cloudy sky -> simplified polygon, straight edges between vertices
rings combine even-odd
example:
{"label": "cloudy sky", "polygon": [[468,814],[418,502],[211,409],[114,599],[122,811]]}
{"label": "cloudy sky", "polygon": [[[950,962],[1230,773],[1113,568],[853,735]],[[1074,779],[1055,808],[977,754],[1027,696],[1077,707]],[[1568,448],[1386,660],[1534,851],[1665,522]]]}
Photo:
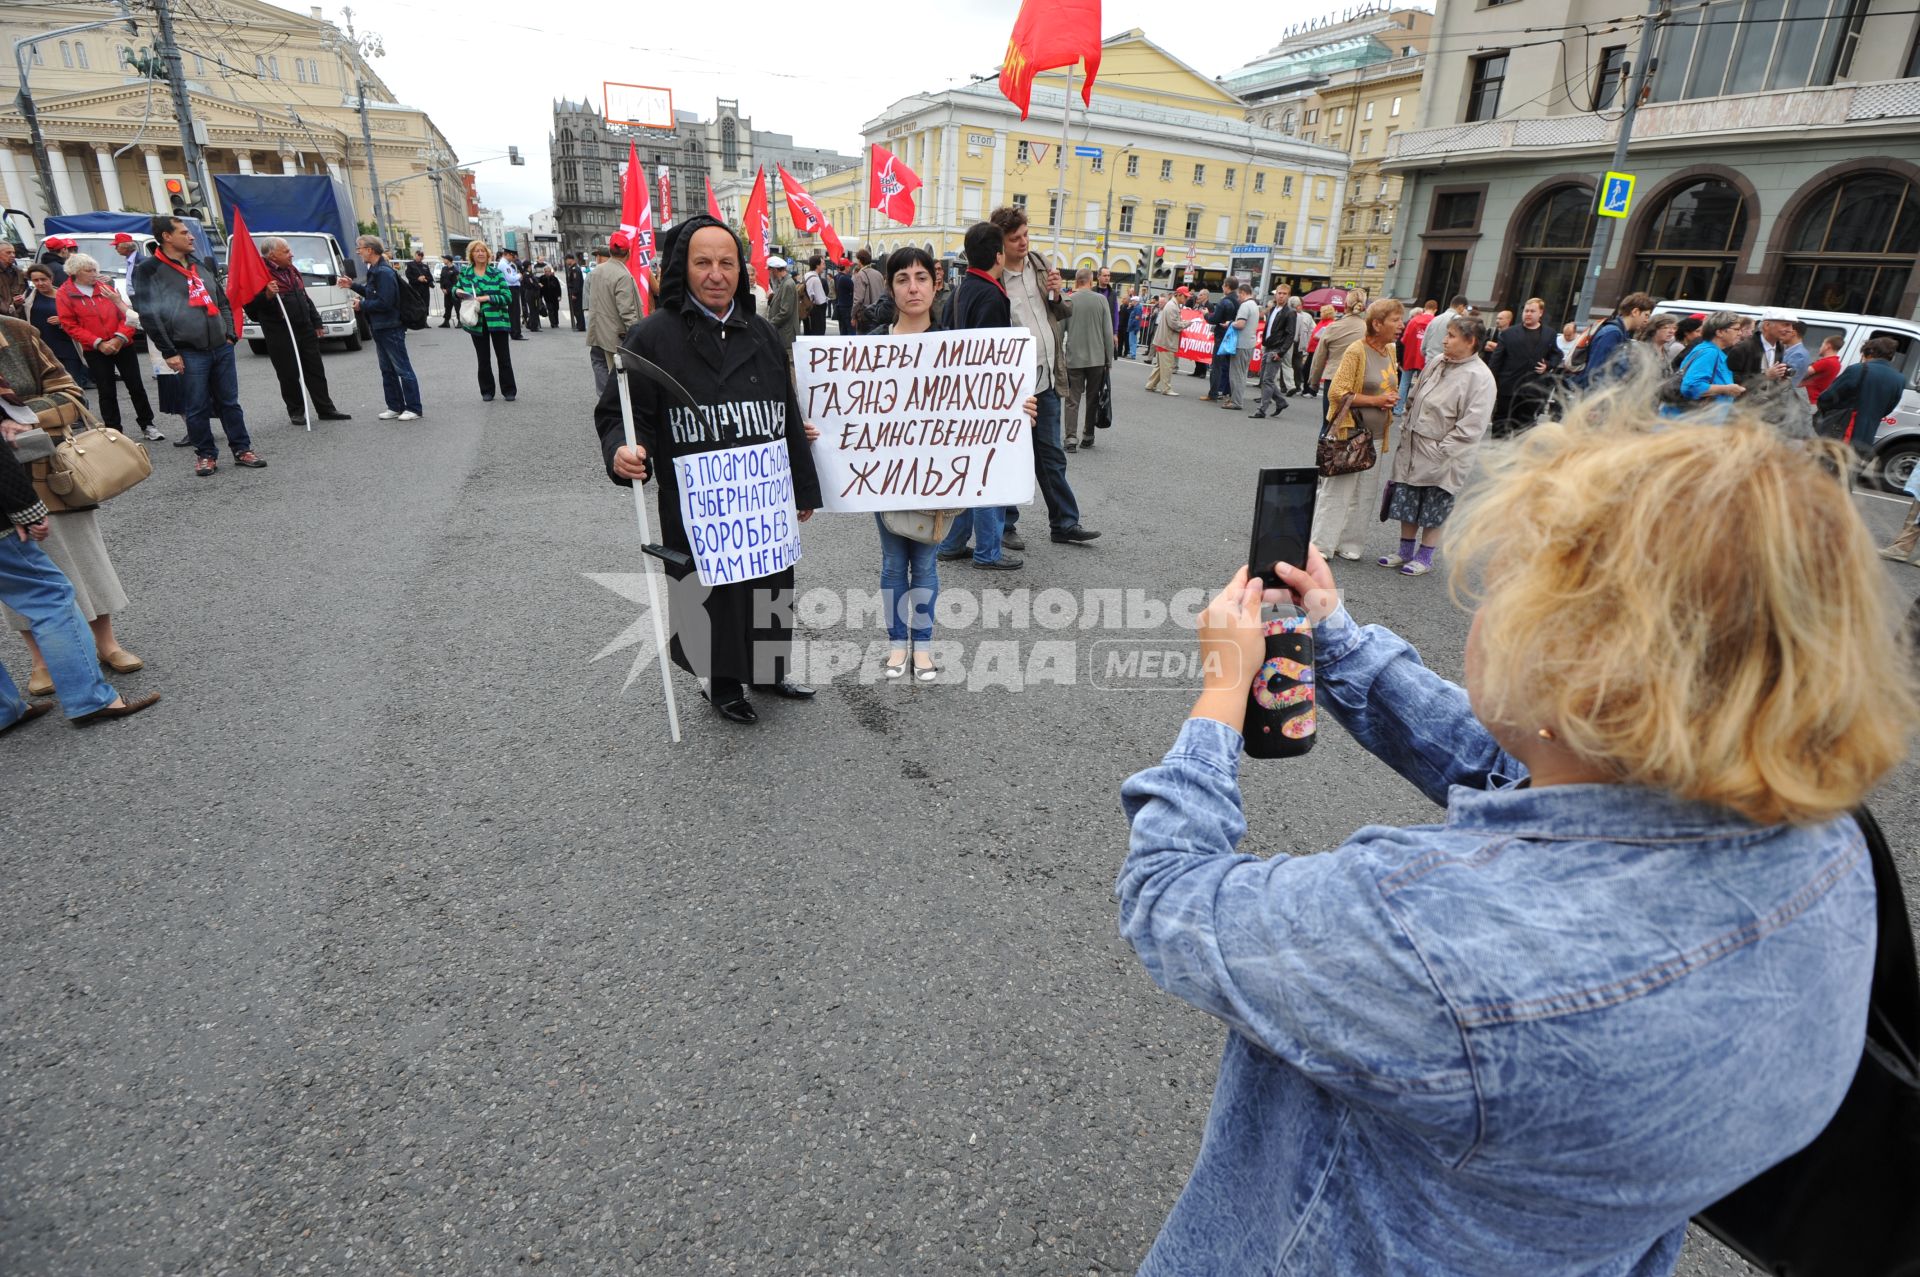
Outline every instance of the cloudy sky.
{"label": "cloudy sky", "polygon": [[[516,223],[552,201],[546,146],[554,97],[599,99],[603,80],[671,87],[677,107],[711,119],[715,98],[737,98],[758,129],[790,133],[802,144],[858,153],[861,124],[898,98],[990,73],[997,67],[1019,7],[1018,0],[848,0],[825,6],[745,0],[708,5],[679,2],[621,6],[570,0],[510,4],[497,0],[407,0],[355,6],[357,26],[382,36],[387,54],[373,63],[400,100],[427,110],[465,162],[520,146],[527,166],[514,169],[501,160],[476,165],[480,197]],[[1107,36],[1138,26],[1151,39],[1209,76],[1221,75],[1276,44],[1282,26],[1346,9],[1353,0],[1303,0],[1284,6],[1249,6],[1223,21],[1218,6],[1197,5],[1189,11],[1204,21],[1179,21],[1178,7],[1146,0],[1106,0],[1102,26]],[[324,16],[341,22],[338,4],[326,3]]]}

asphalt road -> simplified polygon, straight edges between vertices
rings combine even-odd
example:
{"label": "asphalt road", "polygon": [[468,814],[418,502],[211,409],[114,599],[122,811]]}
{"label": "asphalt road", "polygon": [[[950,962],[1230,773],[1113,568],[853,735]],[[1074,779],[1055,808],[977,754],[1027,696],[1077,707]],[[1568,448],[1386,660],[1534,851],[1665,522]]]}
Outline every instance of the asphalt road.
{"label": "asphalt road", "polygon": [[[140,719],[77,733],[52,716],[0,742],[11,781],[0,867],[0,1272],[11,1274],[668,1274],[1125,1273],[1138,1262],[1192,1164],[1224,1031],[1153,988],[1117,935],[1111,887],[1127,843],[1117,787],[1169,745],[1187,708],[1187,680],[1096,686],[1092,644],[1116,639],[1190,651],[1181,630],[950,628],[949,685],[889,684],[841,673],[811,705],[765,704],[756,729],[723,724],[679,682],[685,742],[669,745],[657,669],[633,669],[638,559],[630,498],[604,481],[588,419],[592,384],[581,338],[544,331],[517,345],[521,400],[479,403],[465,336],[431,329],[412,340],[428,415],[411,427],[382,423],[373,350],[325,360],[348,423],[310,432],[286,426],[265,361],[241,354],[244,394],[268,468],[193,479],[187,450],[157,447],[158,473],[102,516],[131,599],[120,634],[149,667],[121,684],[166,698]],[[1218,586],[1244,551],[1255,467],[1307,462],[1313,433],[1304,404],[1259,423],[1185,399],[1148,399],[1139,368],[1117,379],[1118,426],[1070,466],[1094,547],[1032,543],[1026,571],[986,582],[967,565],[942,565],[948,594],[999,589],[1142,590],[1155,599]],[[1249,767],[1250,847],[1307,853],[1338,844],[1357,824],[1431,819],[1426,801],[1333,729],[1306,760]],[[1354,613],[1411,635],[1434,666],[1458,677],[1465,626],[1438,574],[1417,581],[1351,564],[1340,575]],[[865,516],[822,516],[807,528],[801,587],[875,589],[878,554]],[[815,595],[803,611],[823,674],[875,639]],[[1912,764],[1877,803],[1911,873],[1920,832]],[[1019,690],[966,684],[1025,679],[1042,643],[1069,643],[1068,661]],[[1746,1270],[1700,1243],[1681,1267],[1693,1277]],[[1877,533],[1890,536],[1899,506],[1861,499]],[[1920,573],[1888,566],[1888,588],[1912,598]]]}

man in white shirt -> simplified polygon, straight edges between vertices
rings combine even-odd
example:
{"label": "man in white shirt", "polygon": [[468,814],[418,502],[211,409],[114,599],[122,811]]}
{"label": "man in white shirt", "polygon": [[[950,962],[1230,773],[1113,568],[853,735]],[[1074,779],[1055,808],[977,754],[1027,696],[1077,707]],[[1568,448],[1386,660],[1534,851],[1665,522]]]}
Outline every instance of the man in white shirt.
{"label": "man in white shirt", "polygon": [[826,332],[826,323],[833,299],[833,290],[824,273],[824,258],[818,254],[809,258],[809,271],[805,278],[805,289],[812,308],[805,320],[803,330],[806,336],[823,336]]}
{"label": "man in white shirt", "polygon": [[1469,305],[1468,299],[1461,294],[1452,298],[1450,312],[1439,315],[1427,325],[1422,342],[1422,351],[1426,363],[1431,365],[1445,358],[1443,348],[1448,323],[1452,317],[1467,315]]}
{"label": "man in white shirt", "polygon": [[1220,405],[1223,410],[1243,411],[1252,356],[1260,336],[1259,307],[1253,299],[1251,282],[1241,282],[1237,289],[1238,306],[1229,328],[1234,332],[1236,346],[1228,370],[1229,398]]}
{"label": "man in white shirt", "polygon": [[[1050,268],[1038,254],[1030,252],[1027,213],[1019,206],[1007,206],[994,210],[989,220],[1003,232],[1004,282],[1014,325],[1025,329],[1035,337],[1038,379],[1035,385],[1039,411],[1031,433],[1035,455],[1036,477],[1048,509],[1052,540],[1061,543],[1085,543],[1101,535],[1081,526],[1077,502],[1066,477],[1066,457],[1062,442],[1062,402],[1060,390],[1065,381],[1060,335],[1057,327],[1069,314],[1059,270]],[[1015,532],[1019,507],[1008,507],[1003,544],[1018,550],[1025,546]]]}
{"label": "man in white shirt", "polygon": [[138,243],[134,236],[125,232],[119,232],[114,235],[112,242],[114,249],[122,258],[124,263],[123,278],[123,296],[131,298],[132,294],[131,287],[134,269],[139,263],[141,256]]}

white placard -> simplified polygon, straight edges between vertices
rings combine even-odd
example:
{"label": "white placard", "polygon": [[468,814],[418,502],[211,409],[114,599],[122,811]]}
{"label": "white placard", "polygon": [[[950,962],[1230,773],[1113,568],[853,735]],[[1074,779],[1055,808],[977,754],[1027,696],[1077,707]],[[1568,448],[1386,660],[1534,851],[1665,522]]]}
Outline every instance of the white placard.
{"label": "white placard", "polygon": [[845,512],[967,508],[1028,503],[1034,495],[1035,481],[1030,424],[1022,405],[1036,392],[1033,337],[1021,329],[982,329],[897,336],[800,338],[794,359],[803,418],[821,432],[812,449],[826,510]]}
{"label": "white placard", "polygon": [[766,577],[794,565],[801,557],[791,464],[784,438],[770,442],[674,456],[682,520],[701,584],[715,586]]}

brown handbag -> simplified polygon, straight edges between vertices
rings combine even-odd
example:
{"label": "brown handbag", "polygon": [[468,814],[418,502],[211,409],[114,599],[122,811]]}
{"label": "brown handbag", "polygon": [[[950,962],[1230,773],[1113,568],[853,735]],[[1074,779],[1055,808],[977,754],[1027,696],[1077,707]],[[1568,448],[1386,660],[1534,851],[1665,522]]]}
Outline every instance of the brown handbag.
{"label": "brown handbag", "polygon": [[44,482],[66,510],[93,508],[137,485],[152,474],[152,463],[145,448],[116,430],[101,425],[82,407],[77,408],[77,422],[66,424],[63,436],[53,449],[53,456],[40,465],[45,465]]}
{"label": "brown handbag", "polygon": [[[1374,467],[1378,459],[1375,443],[1371,431],[1356,420],[1345,438],[1334,438],[1330,429],[1322,435],[1317,445],[1316,459],[1319,476],[1328,478],[1365,471]],[[1348,393],[1336,406],[1330,420],[1336,421],[1349,414],[1353,395]]]}

